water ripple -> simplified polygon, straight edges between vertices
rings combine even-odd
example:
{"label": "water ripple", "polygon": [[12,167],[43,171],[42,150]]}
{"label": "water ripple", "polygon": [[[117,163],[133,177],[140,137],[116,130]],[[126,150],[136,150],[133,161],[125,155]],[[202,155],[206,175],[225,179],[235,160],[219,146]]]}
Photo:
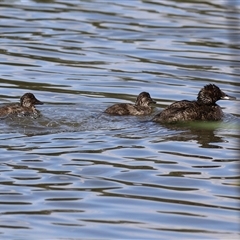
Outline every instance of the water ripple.
{"label": "water ripple", "polygon": [[[183,99],[195,100],[200,87],[213,82],[226,92],[239,98],[239,42],[237,38],[239,18],[239,4],[234,6],[224,1],[213,2],[165,1],[74,1],[44,1],[22,0],[18,1],[1,1],[1,18],[0,59],[1,67],[0,92],[1,104],[18,101],[24,92],[33,92],[45,105],[37,107],[43,115],[39,118],[7,117],[0,120],[0,187],[1,239],[36,239],[37,234],[45,239],[160,239],[203,239],[239,238],[239,137],[239,101],[218,101],[225,114],[224,122],[166,126],[151,122],[151,118],[172,102]],[[124,117],[110,116],[102,113],[107,107],[117,102],[134,102],[137,95],[145,90],[158,102],[152,115],[143,117],[128,116]]]}

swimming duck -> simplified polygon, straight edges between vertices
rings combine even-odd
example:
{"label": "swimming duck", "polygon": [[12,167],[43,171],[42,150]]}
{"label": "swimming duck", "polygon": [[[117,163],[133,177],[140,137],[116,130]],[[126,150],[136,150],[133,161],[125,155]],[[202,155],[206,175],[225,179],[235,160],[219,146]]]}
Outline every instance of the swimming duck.
{"label": "swimming duck", "polygon": [[25,116],[33,114],[33,115],[38,116],[40,112],[35,108],[35,105],[43,104],[42,102],[37,99],[36,98],[33,93],[25,93],[20,99],[20,105],[19,103],[15,104],[11,104],[0,108],[0,117],[2,117],[10,115],[21,115]]}
{"label": "swimming duck", "polygon": [[208,84],[201,89],[198,94],[197,100],[192,101],[186,100],[178,101],[173,103],[167,107],[153,118],[152,121],[156,122],[165,123],[171,123],[185,121],[192,121],[196,120],[209,121],[217,121],[223,119],[223,113],[219,105],[215,104],[218,100],[231,99],[236,99],[236,98],[228,95],[219,89],[220,88],[213,84]]}
{"label": "swimming duck", "polygon": [[147,92],[141,92],[138,96],[136,100],[135,104],[127,103],[122,103],[114,104],[114,105],[107,108],[104,112],[113,115],[136,115],[134,116],[141,115],[147,115],[151,113],[152,111],[152,107],[149,105],[156,103],[151,97],[149,93]]}

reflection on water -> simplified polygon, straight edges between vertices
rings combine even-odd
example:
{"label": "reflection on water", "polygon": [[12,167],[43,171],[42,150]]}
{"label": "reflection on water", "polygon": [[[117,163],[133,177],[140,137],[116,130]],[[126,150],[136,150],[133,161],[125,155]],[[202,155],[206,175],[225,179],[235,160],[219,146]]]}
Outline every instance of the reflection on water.
{"label": "reflection on water", "polygon": [[[0,60],[2,64],[0,82],[0,103],[18,102],[24,92],[31,92],[45,104],[38,107],[42,114],[42,118],[20,117],[9,117],[0,119],[0,213],[0,239],[35,239],[37,234],[45,239],[159,239],[160,234],[162,239],[197,239],[201,238],[224,239],[239,239],[239,160],[238,156],[239,146],[239,101],[218,101],[226,116],[221,123],[194,123],[182,125],[164,125],[151,122],[152,117],[171,102],[183,99],[194,100],[201,87],[209,83],[214,83],[224,91],[239,98],[240,91],[238,65],[239,46],[237,41],[229,42],[229,36],[237,35],[239,18],[237,8],[232,10],[233,15],[225,14],[228,6],[223,2],[155,1],[64,1],[0,1],[1,15]],[[134,102],[138,94],[145,90],[159,103],[151,116],[110,116],[102,112],[109,106],[117,102]]]}

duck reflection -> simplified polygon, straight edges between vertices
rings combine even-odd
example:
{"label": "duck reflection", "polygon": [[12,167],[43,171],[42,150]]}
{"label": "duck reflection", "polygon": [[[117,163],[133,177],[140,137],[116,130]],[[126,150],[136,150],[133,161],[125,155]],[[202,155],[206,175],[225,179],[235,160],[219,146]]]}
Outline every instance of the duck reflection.
{"label": "duck reflection", "polygon": [[217,144],[226,141],[220,136],[216,134],[217,130],[221,127],[221,123],[216,124],[216,122],[213,123],[209,122],[204,124],[196,123],[183,123],[175,125],[169,124],[162,124],[162,126],[168,128],[166,129],[177,131],[181,131],[177,134],[175,134],[170,136],[166,138],[166,140],[171,141],[196,141],[199,145],[199,147],[206,148],[222,148],[221,144]]}

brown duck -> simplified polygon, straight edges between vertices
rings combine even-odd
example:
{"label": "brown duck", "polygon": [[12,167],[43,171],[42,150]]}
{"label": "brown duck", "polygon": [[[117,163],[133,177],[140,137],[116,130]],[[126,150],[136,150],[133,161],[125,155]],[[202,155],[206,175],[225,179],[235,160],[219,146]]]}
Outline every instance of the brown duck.
{"label": "brown duck", "polygon": [[169,123],[189,121],[217,121],[222,119],[224,115],[220,106],[215,103],[219,100],[227,100],[236,99],[236,98],[228,95],[219,89],[220,88],[213,84],[208,84],[201,89],[198,94],[197,100],[192,101],[186,100],[178,101],[173,103],[167,107],[153,118],[152,121],[156,122],[165,123]]}
{"label": "brown duck", "polygon": [[136,100],[135,104],[127,103],[121,103],[115,104],[107,108],[104,112],[113,115],[136,115],[134,116],[141,115],[146,115],[151,114],[152,110],[151,104],[157,103],[151,98],[151,97],[149,93],[147,92],[141,92],[138,96]]}
{"label": "brown duck", "polygon": [[33,93],[25,93],[20,99],[20,105],[19,103],[13,104],[8,105],[0,108],[0,117],[4,117],[10,115],[21,115],[25,116],[33,114],[33,115],[38,116],[40,112],[35,108],[35,104],[36,105],[44,104],[36,98]]}

